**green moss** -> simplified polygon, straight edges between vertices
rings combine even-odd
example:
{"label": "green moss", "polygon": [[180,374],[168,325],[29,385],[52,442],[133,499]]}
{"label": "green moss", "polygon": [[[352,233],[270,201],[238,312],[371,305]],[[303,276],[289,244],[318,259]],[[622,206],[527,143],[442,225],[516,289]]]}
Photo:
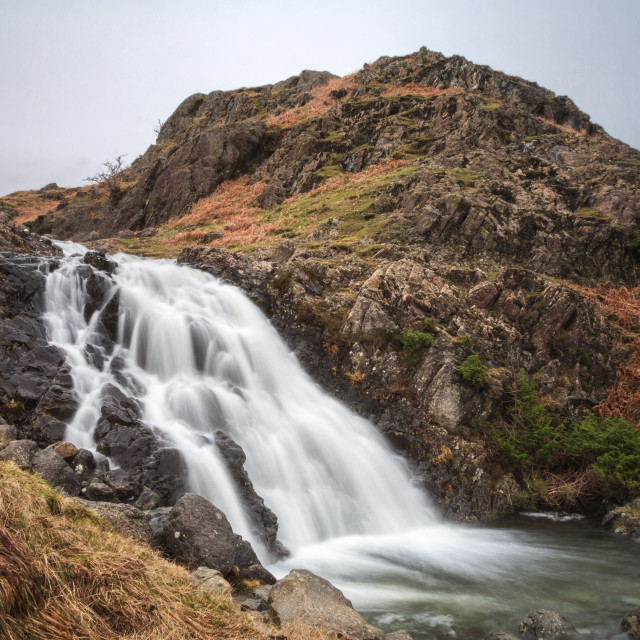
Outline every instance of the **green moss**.
{"label": "green moss", "polygon": [[314,172],[314,175],[323,180],[328,180],[338,175],[342,172],[341,166],[338,164],[327,164],[322,167]]}
{"label": "green moss", "polygon": [[447,169],[446,173],[450,175],[456,179],[461,186],[474,186],[478,180],[485,179],[480,173],[471,170],[459,168]]}
{"label": "green moss", "polygon": [[499,103],[488,103],[480,105],[480,109],[487,111],[494,111],[500,107]]}
{"label": "green moss", "polygon": [[581,207],[576,213],[579,217],[587,220],[602,221],[606,221],[611,220],[609,216],[598,209],[593,208],[589,207]]}

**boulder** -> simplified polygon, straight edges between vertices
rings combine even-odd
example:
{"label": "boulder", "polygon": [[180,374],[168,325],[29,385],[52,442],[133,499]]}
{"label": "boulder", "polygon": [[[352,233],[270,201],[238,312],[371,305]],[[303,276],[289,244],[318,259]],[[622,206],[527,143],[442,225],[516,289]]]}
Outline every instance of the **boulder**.
{"label": "boulder", "polygon": [[130,505],[101,502],[92,502],[78,498],[74,498],[73,502],[78,505],[92,511],[107,521],[117,530],[121,533],[146,544],[151,544],[153,537],[153,531],[150,525],[150,515]]}
{"label": "boulder", "polygon": [[130,474],[120,468],[115,470],[107,471],[100,474],[100,480],[113,489],[118,500],[125,501],[133,499],[140,493],[141,489],[140,485],[131,478]]}
{"label": "boulder", "polygon": [[232,591],[231,585],[227,582],[219,571],[204,566],[198,568],[191,573],[191,581],[198,587],[215,594],[224,595],[230,595]]}
{"label": "boulder", "polygon": [[77,453],[70,462],[70,466],[81,479],[87,479],[91,473],[95,468],[95,460],[93,454],[89,450],[83,449],[79,449]]}
{"label": "boulder", "polygon": [[141,492],[134,504],[137,508],[144,510],[152,510],[159,506],[161,502],[161,497],[158,493],[144,486]]}
{"label": "boulder", "polygon": [[[385,635],[386,640],[413,640],[413,637],[405,630],[402,629]],[[510,640],[506,637],[504,638],[497,638],[494,640]]]}
{"label": "boulder", "polygon": [[114,272],[118,265],[114,261],[107,257],[104,252],[90,251],[85,254],[84,259],[85,264],[91,265],[96,269],[110,274]]}
{"label": "boulder", "polygon": [[83,498],[90,501],[103,502],[118,503],[119,501],[113,489],[109,486],[97,480],[92,480],[89,485],[81,490]]}
{"label": "boulder", "polygon": [[80,491],[81,487],[81,483],[76,474],[63,458],[53,449],[35,451],[32,463],[33,471],[41,477],[55,489],[63,492],[71,496],[77,495]]}
{"label": "boulder", "polygon": [[20,469],[27,470],[31,470],[32,461],[37,448],[36,442],[29,440],[21,440],[10,442],[0,453],[0,461],[10,461],[15,463]]}
{"label": "boulder", "polygon": [[75,458],[79,451],[77,447],[71,443],[62,441],[54,444],[49,447],[54,450],[59,455],[68,463]]}
{"label": "boulder", "polygon": [[575,629],[561,614],[555,611],[547,610],[539,610],[529,615],[521,621],[519,629],[525,640],[562,640],[568,637]]}
{"label": "boulder", "polygon": [[621,627],[623,631],[624,631],[636,639],[640,639],[640,609],[636,609],[625,617],[622,621]]}
{"label": "boulder", "polygon": [[0,449],[4,449],[11,442],[17,440],[17,430],[15,426],[4,423],[5,424],[0,424]]}
{"label": "boulder", "polygon": [[218,570],[227,578],[235,569],[244,569],[260,563],[250,544],[234,533],[225,515],[218,509],[204,498],[195,494],[186,494],[172,507],[163,527],[164,547],[171,556],[192,569],[203,566]]}
{"label": "boulder", "polygon": [[279,626],[286,626],[290,624],[302,624],[323,629],[327,634],[336,634],[340,637],[355,638],[359,640],[382,640],[385,636],[384,632],[366,622],[364,618],[354,610],[351,603],[339,590],[326,580],[306,570],[294,569],[285,577],[277,582],[270,591],[268,602],[268,612],[271,621]]}
{"label": "boulder", "polygon": [[602,523],[605,528],[610,530],[617,534],[630,536],[636,538],[640,538],[640,497],[624,505],[616,508],[608,512],[605,516]]}

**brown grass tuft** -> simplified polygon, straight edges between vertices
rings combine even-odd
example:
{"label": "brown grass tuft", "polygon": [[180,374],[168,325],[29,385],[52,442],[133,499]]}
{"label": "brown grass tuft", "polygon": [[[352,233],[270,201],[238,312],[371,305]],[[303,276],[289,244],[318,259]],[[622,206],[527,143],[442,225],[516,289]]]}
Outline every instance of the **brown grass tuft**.
{"label": "brown grass tuft", "polygon": [[602,403],[596,407],[601,418],[608,417],[616,417],[624,419],[640,428],[640,287],[629,288],[623,287],[616,288],[603,286],[596,289],[578,288],[582,293],[586,295],[610,317],[614,324],[618,325],[627,341],[626,345],[630,352],[629,360],[618,369],[616,383]]}
{"label": "brown grass tuft", "polygon": [[179,219],[171,219],[164,228],[177,230],[186,229],[169,239],[168,244],[177,245],[201,240],[208,231],[204,229],[186,230],[190,227],[207,223],[214,223],[224,234],[222,238],[212,241],[211,245],[225,247],[234,244],[251,244],[269,235],[274,228],[274,224],[261,222],[259,215],[260,211],[257,199],[265,187],[264,183],[249,184],[249,176],[244,176],[235,180],[228,180],[221,184],[210,196],[200,199],[193,207],[191,213]]}
{"label": "brown grass tuft", "polygon": [[256,640],[264,637],[227,597],[212,595],[193,586],[186,570],[163,559],[154,551],[119,534],[96,516],[60,497],[41,480],[17,469],[13,464],[0,463],[0,637],[7,640],[144,640],[219,639]]}
{"label": "brown grass tuft", "polygon": [[336,78],[329,81],[326,85],[313,89],[309,93],[313,96],[311,100],[301,107],[295,107],[278,114],[272,114],[267,117],[265,121],[268,125],[278,125],[288,127],[293,126],[308,118],[324,114],[329,109],[338,101],[331,97],[331,91],[342,89],[352,89],[357,86],[353,81],[354,73],[341,78]]}

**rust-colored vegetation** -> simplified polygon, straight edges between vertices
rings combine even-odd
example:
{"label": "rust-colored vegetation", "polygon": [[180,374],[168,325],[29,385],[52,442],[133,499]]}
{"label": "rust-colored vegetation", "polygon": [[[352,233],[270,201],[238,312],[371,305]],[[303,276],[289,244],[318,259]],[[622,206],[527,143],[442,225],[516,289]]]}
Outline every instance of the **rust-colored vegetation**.
{"label": "rust-colored vegetation", "polygon": [[353,81],[355,73],[341,78],[336,78],[331,80],[324,86],[317,87],[309,92],[314,97],[305,104],[301,106],[288,109],[282,112],[269,115],[265,120],[267,124],[287,127],[291,127],[309,118],[324,114],[329,109],[336,104],[337,99],[331,96],[331,91],[337,91],[344,89],[350,90],[357,86]]}
{"label": "rust-colored vegetation", "polygon": [[629,350],[629,360],[618,369],[616,384],[609,392],[605,400],[597,407],[601,417],[619,417],[640,428],[640,287],[629,288],[625,287],[614,288],[605,286],[592,290],[583,291],[607,313],[613,322],[620,327],[627,342],[626,346]]}
{"label": "rust-colored vegetation", "polygon": [[201,199],[194,205],[191,213],[179,219],[171,219],[164,228],[178,231],[167,243],[175,246],[202,241],[207,233],[218,230],[223,234],[221,238],[212,240],[211,244],[215,246],[227,247],[231,245],[242,245],[255,243],[269,235],[276,225],[260,221],[260,208],[256,200],[266,185],[261,182],[250,184],[248,175],[237,179],[225,181],[209,196]]}

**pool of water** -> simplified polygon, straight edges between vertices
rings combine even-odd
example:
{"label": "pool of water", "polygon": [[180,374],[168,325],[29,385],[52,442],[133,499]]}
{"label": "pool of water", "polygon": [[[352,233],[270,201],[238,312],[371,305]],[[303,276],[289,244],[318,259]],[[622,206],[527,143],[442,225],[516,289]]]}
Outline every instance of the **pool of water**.
{"label": "pool of water", "polygon": [[285,568],[303,566],[327,578],[350,598],[356,608],[373,624],[387,631],[406,629],[418,640],[430,638],[483,638],[490,630],[502,630],[517,635],[520,620],[538,609],[551,609],[561,612],[577,629],[593,638],[628,638],[620,630],[621,619],[640,604],[640,543],[605,532],[595,523],[574,517],[521,515],[490,526],[467,527],[444,525],[423,528],[392,539],[365,537],[351,537],[310,548],[288,560]]}

